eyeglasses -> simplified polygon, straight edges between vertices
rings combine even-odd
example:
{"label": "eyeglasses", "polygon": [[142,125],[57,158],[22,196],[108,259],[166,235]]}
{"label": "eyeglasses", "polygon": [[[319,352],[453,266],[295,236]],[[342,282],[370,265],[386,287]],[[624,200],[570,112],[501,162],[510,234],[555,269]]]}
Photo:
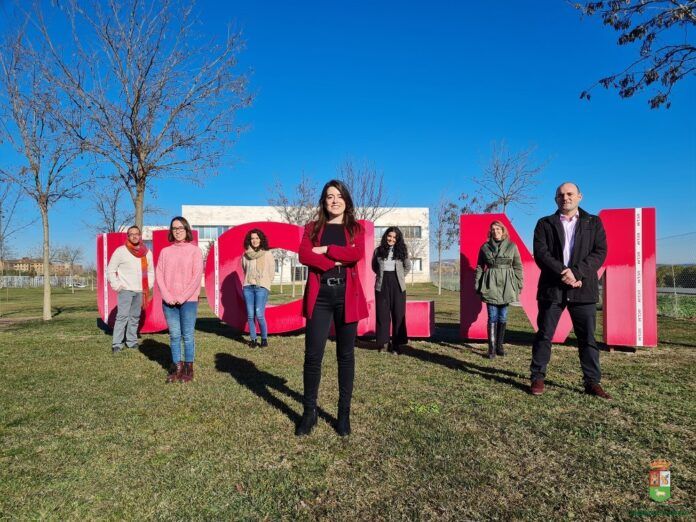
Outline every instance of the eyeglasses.
{"label": "eyeglasses", "polygon": [[185,227],[181,226],[177,227],[172,227],[171,230],[175,232],[180,231],[184,231],[185,229]]}

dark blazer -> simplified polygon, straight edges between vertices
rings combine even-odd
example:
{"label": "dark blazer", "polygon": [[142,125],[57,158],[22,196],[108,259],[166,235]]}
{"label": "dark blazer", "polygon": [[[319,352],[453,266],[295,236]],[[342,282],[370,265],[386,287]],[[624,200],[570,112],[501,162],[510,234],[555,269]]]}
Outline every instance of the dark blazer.
{"label": "dark blazer", "polygon": [[[303,298],[303,316],[310,319],[319,293],[322,273],[335,267],[335,261],[340,261],[346,268],[345,317],[345,323],[356,322],[368,316],[369,312],[356,265],[364,256],[364,231],[362,227],[357,231],[352,242],[345,228],[346,246],[329,245],[326,254],[317,254],[311,251],[314,246],[320,246],[318,242],[311,242],[311,232],[314,226],[314,222],[309,222],[305,228],[299,251],[299,261],[308,267],[308,277]],[[320,238],[323,233],[323,228],[319,233]]]}
{"label": "dark blazer", "polygon": [[[564,229],[560,221],[560,212],[540,219],[535,227],[533,249],[535,262],[541,270],[536,300],[560,303],[563,298],[563,293],[565,289],[568,302],[589,303],[597,303],[599,298],[597,270],[601,267],[606,257],[607,249],[605,230],[599,217],[579,209],[579,220],[576,226],[574,247],[568,267],[563,264]],[[582,281],[581,288],[573,288],[561,282],[561,272],[566,268],[570,268],[577,279]]]}

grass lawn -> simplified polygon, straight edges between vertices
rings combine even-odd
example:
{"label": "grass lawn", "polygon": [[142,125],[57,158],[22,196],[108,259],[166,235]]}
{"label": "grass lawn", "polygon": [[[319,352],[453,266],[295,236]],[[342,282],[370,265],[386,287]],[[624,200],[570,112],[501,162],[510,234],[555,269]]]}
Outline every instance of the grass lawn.
{"label": "grass lawn", "polygon": [[[629,353],[602,353],[603,383],[616,400],[609,402],[583,395],[577,350],[570,346],[556,346],[549,369],[547,393],[539,398],[526,394],[532,329],[520,308],[511,309],[509,357],[488,361],[483,344],[457,341],[459,293],[444,291],[441,297],[431,285],[408,287],[411,298],[436,300],[436,339],[412,342],[402,357],[377,353],[367,341],[357,351],[351,438],[342,441],[333,431],[337,404],[336,363],[332,342],[327,347],[320,397],[320,422],[311,436],[297,440],[292,431],[301,413],[303,335],[272,336],[268,350],[250,350],[201,304],[197,330],[196,377],[190,385],[164,385],[169,358],[168,339],[164,334],[143,335],[141,347],[112,357],[109,336],[97,328],[95,297],[89,290],[55,290],[53,321],[40,322],[41,290],[0,290],[0,355],[4,374],[0,384],[0,519],[287,519],[387,520],[392,519],[482,520],[545,519],[622,520],[657,515],[696,518],[696,321],[660,318],[660,347]],[[648,464],[658,457],[672,461],[672,498],[662,505],[648,499]]]}

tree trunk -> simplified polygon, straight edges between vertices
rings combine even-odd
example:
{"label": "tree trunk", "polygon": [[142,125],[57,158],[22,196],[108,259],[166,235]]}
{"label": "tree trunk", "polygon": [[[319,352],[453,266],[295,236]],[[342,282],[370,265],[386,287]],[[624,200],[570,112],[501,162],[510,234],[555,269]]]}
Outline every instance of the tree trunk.
{"label": "tree trunk", "polygon": [[438,285],[438,295],[441,295],[442,291],[442,270],[441,251],[442,251],[441,247],[438,247],[438,276],[439,280]]}
{"label": "tree trunk", "polygon": [[71,293],[73,294],[75,293],[74,288],[73,269],[71,263],[70,270],[70,275]]}
{"label": "tree trunk", "polygon": [[134,201],[135,221],[135,225],[140,228],[141,232],[143,228],[144,212],[145,184],[143,183],[138,183],[136,190],[136,197]]}
{"label": "tree trunk", "polygon": [[43,320],[47,321],[52,319],[51,308],[51,297],[50,274],[50,255],[49,232],[49,225],[48,208],[44,205],[40,205],[40,209],[43,227]]}
{"label": "tree trunk", "polygon": [[295,260],[294,258],[295,257],[291,258],[291,278],[292,292],[292,296],[294,299],[296,295],[295,280]]}
{"label": "tree trunk", "polygon": [[280,260],[280,294],[283,294],[283,285],[284,267],[284,260],[282,257]]}

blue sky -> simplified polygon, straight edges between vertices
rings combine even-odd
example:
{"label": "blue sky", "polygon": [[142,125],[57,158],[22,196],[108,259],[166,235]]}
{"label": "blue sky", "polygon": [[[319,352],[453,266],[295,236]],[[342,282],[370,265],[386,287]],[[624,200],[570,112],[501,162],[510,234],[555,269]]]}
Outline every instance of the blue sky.
{"label": "blue sky", "polygon": [[[156,183],[157,199],[148,201],[164,210],[167,216],[178,214],[182,204],[265,205],[268,188],[276,177],[290,187],[303,172],[321,182],[335,176],[338,165],[348,157],[376,164],[399,206],[434,206],[441,196],[453,197],[474,190],[469,178],[478,174],[488,158],[493,140],[505,140],[514,151],[536,144],[538,160],[550,160],[540,179],[537,199],[529,209],[512,208],[507,213],[529,246],[536,218],[554,211],[553,191],[560,182],[573,179],[583,188],[585,210],[647,206],[657,207],[658,238],[695,233],[658,242],[658,262],[696,262],[696,209],[692,198],[696,190],[696,83],[693,77],[676,86],[670,110],[649,110],[645,94],[623,101],[613,91],[595,90],[591,102],[579,99],[579,93],[601,77],[620,70],[635,58],[635,49],[618,49],[615,34],[597,19],[584,19],[564,1],[547,0],[531,2],[313,2],[259,1],[231,2],[200,1],[203,32],[223,35],[228,20],[243,30],[247,46],[240,58],[240,70],[252,70],[250,88],[255,94],[254,104],[239,115],[248,128],[231,151],[233,166],[225,166],[200,189],[174,179]],[[94,239],[81,221],[91,219],[88,202],[60,203],[52,211],[53,244],[83,244],[89,260],[93,260]],[[19,254],[40,242],[39,226],[12,245]]]}

